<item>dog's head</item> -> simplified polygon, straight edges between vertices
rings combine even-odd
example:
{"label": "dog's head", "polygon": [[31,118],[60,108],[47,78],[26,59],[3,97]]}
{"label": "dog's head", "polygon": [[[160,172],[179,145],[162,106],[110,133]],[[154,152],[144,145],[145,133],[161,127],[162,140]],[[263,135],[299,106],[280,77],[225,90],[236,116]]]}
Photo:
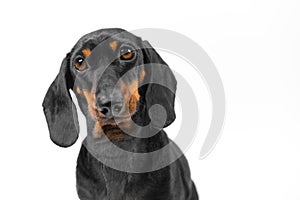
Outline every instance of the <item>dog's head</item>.
{"label": "dog's head", "polygon": [[[47,121],[52,141],[61,146],[66,147],[72,145],[78,138],[79,127],[75,105],[72,101],[69,89],[72,89],[76,95],[81,110],[87,119],[88,130],[95,138],[100,137],[103,133],[112,138],[117,138],[125,134],[123,130],[129,130],[133,121],[140,126],[144,126],[155,120],[155,113],[149,117],[148,111],[151,106],[158,104],[164,107],[167,115],[165,122],[160,129],[169,125],[175,120],[174,104],[176,85],[176,80],[171,70],[149,43],[134,35],[121,29],[103,29],[87,34],[81,38],[63,60],[59,73],[48,90],[43,103],[44,111]],[[153,80],[159,80],[160,84],[155,83]]]}

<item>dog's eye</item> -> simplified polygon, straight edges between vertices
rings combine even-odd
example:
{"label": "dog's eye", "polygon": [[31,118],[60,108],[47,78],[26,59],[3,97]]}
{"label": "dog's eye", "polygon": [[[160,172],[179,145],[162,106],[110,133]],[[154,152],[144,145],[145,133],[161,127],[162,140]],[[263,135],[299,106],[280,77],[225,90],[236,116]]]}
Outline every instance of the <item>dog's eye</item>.
{"label": "dog's eye", "polygon": [[76,58],[74,62],[74,66],[78,71],[82,71],[86,69],[86,64],[82,62],[84,62],[84,58],[80,56]]}
{"label": "dog's eye", "polygon": [[133,48],[126,46],[124,48],[123,46],[120,50],[120,54],[121,56],[120,55],[121,60],[132,60],[135,56],[135,52]]}

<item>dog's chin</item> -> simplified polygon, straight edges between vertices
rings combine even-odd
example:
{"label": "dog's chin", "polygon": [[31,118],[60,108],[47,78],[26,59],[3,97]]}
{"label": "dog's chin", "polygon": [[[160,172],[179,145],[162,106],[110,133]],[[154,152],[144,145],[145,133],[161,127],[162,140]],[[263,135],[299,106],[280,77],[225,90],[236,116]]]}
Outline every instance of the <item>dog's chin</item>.
{"label": "dog's chin", "polygon": [[104,133],[109,140],[114,141],[119,141],[123,139],[126,134],[122,131],[118,125],[115,125],[109,124],[107,125],[103,125],[102,128],[103,133]]}

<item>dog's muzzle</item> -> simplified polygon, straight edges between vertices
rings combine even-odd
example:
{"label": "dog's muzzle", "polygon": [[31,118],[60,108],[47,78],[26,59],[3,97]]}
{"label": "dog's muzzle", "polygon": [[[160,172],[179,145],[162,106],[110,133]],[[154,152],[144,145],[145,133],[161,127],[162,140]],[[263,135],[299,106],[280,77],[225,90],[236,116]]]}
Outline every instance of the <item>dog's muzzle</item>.
{"label": "dog's muzzle", "polygon": [[96,93],[96,104],[97,108],[102,115],[106,118],[112,118],[112,117],[120,115],[124,105],[124,102],[122,94],[120,89],[117,85],[116,87],[113,85],[103,84],[100,91]]}

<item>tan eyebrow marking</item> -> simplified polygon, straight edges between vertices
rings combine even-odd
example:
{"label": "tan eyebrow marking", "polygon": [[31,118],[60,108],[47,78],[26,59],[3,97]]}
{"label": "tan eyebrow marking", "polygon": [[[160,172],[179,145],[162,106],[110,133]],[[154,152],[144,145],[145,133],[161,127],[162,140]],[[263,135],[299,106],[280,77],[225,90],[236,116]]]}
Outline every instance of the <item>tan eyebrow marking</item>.
{"label": "tan eyebrow marking", "polygon": [[87,57],[91,54],[91,50],[87,48],[85,49],[83,49],[82,52],[85,57]]}
{"label": "tan eyebrow marking", "polygon": [[116,50],[118,44],[117,41],[113,41],[109,43],[110,48],[114,51]]}

